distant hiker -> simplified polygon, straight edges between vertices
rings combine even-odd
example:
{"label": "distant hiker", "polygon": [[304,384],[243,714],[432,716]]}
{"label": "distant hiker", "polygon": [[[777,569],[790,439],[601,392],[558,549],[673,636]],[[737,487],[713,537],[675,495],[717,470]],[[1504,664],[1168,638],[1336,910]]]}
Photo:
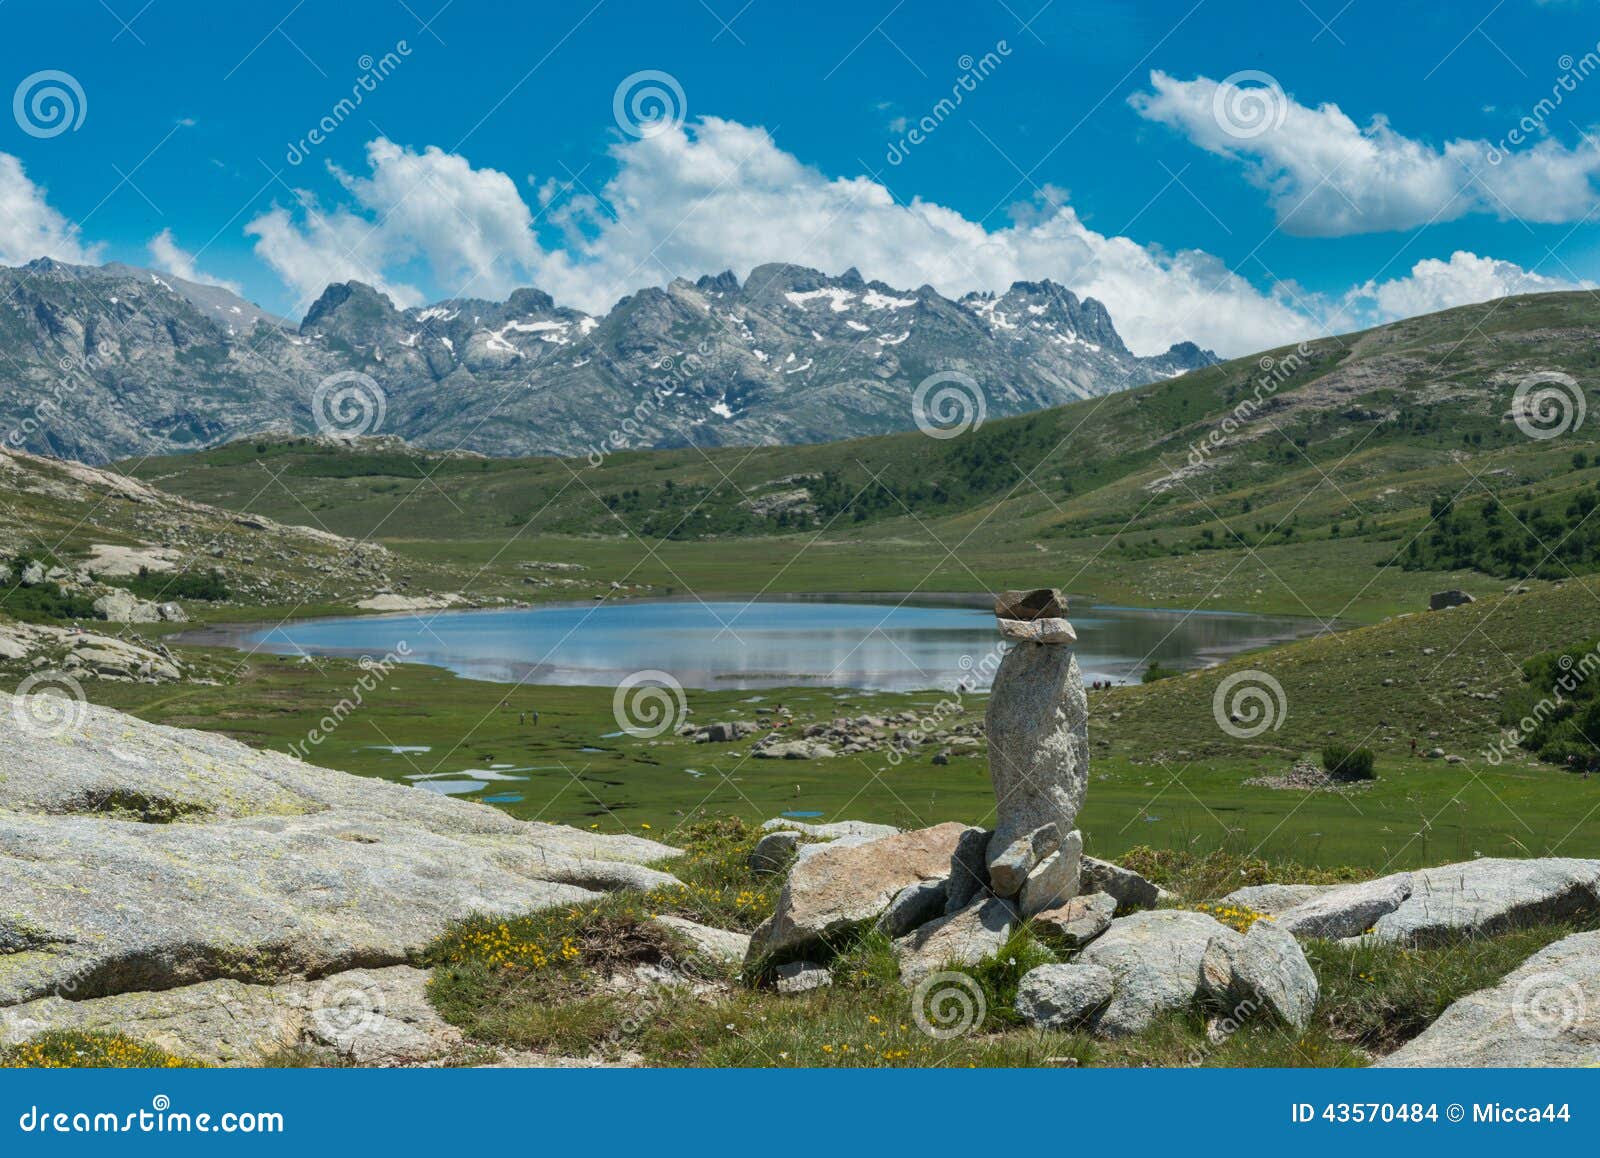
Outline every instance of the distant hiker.
{"label": "distant hiker", "polygon": [[538,726],[540,721],[540,714],[536,709],[532,713],[534,726]]}
{"label": "distant hiker", "polygon": [[519,712],[519,726],[522,726],[526,724],[526,712]]}

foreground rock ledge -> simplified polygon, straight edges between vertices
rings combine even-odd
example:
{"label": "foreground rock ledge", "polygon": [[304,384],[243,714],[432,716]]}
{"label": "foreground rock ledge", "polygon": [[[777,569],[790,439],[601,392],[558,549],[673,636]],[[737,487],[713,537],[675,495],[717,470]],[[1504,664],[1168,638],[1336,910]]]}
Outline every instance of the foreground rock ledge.
{"label": "foreground rock ledge", "polygon": [[[155,726],[109,709],[80,705],[81,722],[59,737],[9,726],[0,731],[0,1008],[54,995],[79,1000],[225,979],[265,983],[411,963],[449,923],[475,912],[514,914],[544,906],[585,901],[614,888],[649,888],[675,879],[644,866],[678,851],[653,841],[515,820],[490,807],[334,771],[206,733]],[[13,721],[13,696],[0,692],[0,718]]]}

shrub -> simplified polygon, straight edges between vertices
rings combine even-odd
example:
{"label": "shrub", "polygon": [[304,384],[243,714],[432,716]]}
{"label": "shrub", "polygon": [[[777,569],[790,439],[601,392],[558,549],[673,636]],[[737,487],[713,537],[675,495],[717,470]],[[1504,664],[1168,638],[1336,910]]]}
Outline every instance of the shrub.
{"label": "shrub", "polygon": [[141,565],[137,575],[119,584],[134,594],[147,599],[166,601],[171,600],[223,601],[231,597],[231,592],[220,572],[214,569],[204,573],[153,573]]}
{"label": "shrub", "polygon": [[1593,677],[1599,673],[1600,641],[1591,640],[1537,654],[1522,664],[1526,684],[1507,696],[1501,722],[1518,729],[1520,746],[1533,752],[1542,760],[1580,770],[1595,766],[1597,759],[1590,737],[1600,736],[1600,680]]}
{"label": "shrub", "polygon": [[1151,663],[1142,675],[1142,682],[1147,684],[1174,677],[1180,674],[1176,669],[1163,666],[1158,659]]}
{"label": "shrub", "polygon": [[1375,756],[1371,749],[1363,747],[1353,747],[1339,743],[1324,745],[1322,752],[1323,767],[1334,779],[1348,781],[1375,780]]}

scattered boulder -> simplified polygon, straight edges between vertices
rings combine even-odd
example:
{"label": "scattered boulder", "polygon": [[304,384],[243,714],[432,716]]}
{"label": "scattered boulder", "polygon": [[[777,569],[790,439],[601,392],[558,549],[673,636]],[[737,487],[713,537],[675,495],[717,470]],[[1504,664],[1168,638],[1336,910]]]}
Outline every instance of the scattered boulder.
{"label": "scattered boulder", "polygon": [[778,967],[776,971],[776,988],[781,994],[792,995],[830,986],[834,980],[829,969],[821,965],[805,961],[796,961]]}
{"label": "scattered boulder", "polygon": [[95,599],[92,606],[96,613],[112,623],[141,623],[158,622],[163,618],[157,605],[153,602],[139,599],[130,592],[120,589],[115,589]]}
{"label": "scattered boulder", "polygon": [[1141,1033],[1162,1012],[1188,1008],[1202,991],[1202,960],[1216,939],[1242,941],[1243,936],[1203,913],[1180,910],[1151,910],[1116,919],[1104,933],[1086,947],[1076,960],[1080,964],[1099,965],[1111,971],[1116,989],[1110,1003],[1094,1020],[1095,1031],[1110,1038]]}
{"label": "scattered boulder", "polygon": [[729,963],[743,961],[748,951],[750,938],[745,934],[704,925],[673,915],[660,915],[652,918],[652,923],[677,935],[687,942],[696,954],[716,962]]}
{"label": "scattered boulder", "polygon": [[1081,949],[1109,927],[1117,908],[1115,899],[1104,893],[1092,893],[1070,899],[1060,906],[1043,911],[1032,917],[1032,929],[1043,940],[1069,950]]}
{"label": "scattered boulder", "polygon": [[748,867],[756,874],[771,874],[784,870],[796,856],[801,834],[792,830],[774,830],[768,832],[757,841],[747,860]]}
{"label": "scattered boulder", "polygon": [[1119,911],[1152,907],[1169,894],[1133,870],[1097,858],[1085,856],[1082,861],[1080,893],[1103,892],[1115,898]]}
{"label": "scattered boulder", "polygon": [[1075,1030],[1112,1000],[1114,985],[1113,975],[1107,968],[1091,964],[1068,963],[1039,966],[1025,974],[1018,984],[1014,1007],[1026,1023],[1037,1028],[1060,1030]]}
{"label": "scattered boulder", "polygon": [[1207,947],[1202,960],[1203,985],[1210,996],[1233,1009],[1236,1021],[1241,1014],[1263,1006],[1282,1023],[1302,1030],[1309,1024],[1319,993],[1319,983],[1295,937],[1268,919],[1256,921],[1242,938],[1234,936],[1216,937]]}
{"label": "scattered boulder", "polygon": [[793,954],[877,918],[906,886],[945,877],[952,854],[966,826],[948,823],[931,828],[884,837],[859,844],[832,844],[808,846],[805,855],[796,862],[779,897],[774,915],[752,935],[751,955]]}
{"label": "scattered boulder", "polygon": [[1374,1065],[1381,1067],[1593,1067],[1600,1059],[1600,930],[1571,935],[1540,950],[1495,985],[1457,1000],[1417,1037]]}
{"label": "scattered boulder", "polygon": [[993,955],[1003,947],[1020,921],[1012,903],[1002,899],[980,895],[958,912],[943,916],[922,926],[894,943],[894,950],[900,961],[900,978],[909,987],[931,974],[950,967],[970,967]]}
{"label": "scattered boulder", "polygon": [[692,737],[695,743],[714,743],[733,742],[755,733],[757,729],[755,725],[747,721],[716,722],[692,730]]}
{"label": "scattered boulder", "polygon": [[1457,589],[1452,589],[1434,593],[1429,598],[1429,610],[1436,611],[1468,604],[1475,602],[1474,597],[1465,591]]}
{"label": "scattered boulder", "polygon": [[1278,926],[1296,936],[1334,939],[1358,936],[1371,929],[1380,918],[1396,910],[1412,892],[1412,873],[1400,873],[1374,880],[1346,885],[1320,894],[1298,905],[1281,912],[1277,917]]}
{"label": "scattered boulder", "polygon": [[931,880],[914,884],[902,890],[879,918],[877,928],[892,939],[901,937],[945,912],[947,896],[947,880]]}
{"label": "scattered boulder", "polygon": [[1082,835],[1074,829],[1062,839],[1057,849],[1038,863],[1029,874],[1019,893],[1018,904],[1022,916],[1026,918],[1064,903],[1078,894],[1081,870]]}
{"label": "scattered boulder", "polygon": [[811,740],[797,739],[767,744],[752,751],[753,756],[766,759],[829,759],[836,756],[835,751],[826,745]]}
{"label": "scattered boulder", "polygon": [[1057,824],[1049,823],[1033,831],[1028,839],[1019,839],[998,854],[990,857],[988,866],[989,888],[995,895],[1008,898],[1018,896],[1035,866],[1060,848],[1062,839]]}

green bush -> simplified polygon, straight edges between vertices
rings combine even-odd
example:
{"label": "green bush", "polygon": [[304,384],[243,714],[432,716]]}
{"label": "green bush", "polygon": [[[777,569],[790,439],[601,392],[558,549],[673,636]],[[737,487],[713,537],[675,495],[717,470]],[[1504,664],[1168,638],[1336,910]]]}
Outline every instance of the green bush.
{"label": "green bush", "polygon": [[1324,768],[1334,779],[1348,781],[1361,781],[1375,779],[1375,756],[1371,749],[1363,747],[1353,747],[1338,742],[1323,746],[1322,761]]}
{"label": "green bush", "polygon": [[1600,677],[1600,641],[1590,640],[1536,655],[1522,664],[1526,685],[1507,695],[1501,721],[1518,731],[1520,746],[1535,753],[1542,760],[1581,771],[1600,763],[1592,738],[1600,738]]}
{"label": "green bush", "polygon": [[138,575],[119,584],[134,594],[146,599],[165,601],[173,600],[224,601],[231,597],[231,592],[220,572],[214,569],[204,573],[153,573],[141,565]]}
{"label": "green bush", "polygon": [[1175,677],[1180,674],[1178,670],[1168,667],[1164,667],[1159,660],[1154,660],[1142,675],[1142,683],[1148,684]]}

